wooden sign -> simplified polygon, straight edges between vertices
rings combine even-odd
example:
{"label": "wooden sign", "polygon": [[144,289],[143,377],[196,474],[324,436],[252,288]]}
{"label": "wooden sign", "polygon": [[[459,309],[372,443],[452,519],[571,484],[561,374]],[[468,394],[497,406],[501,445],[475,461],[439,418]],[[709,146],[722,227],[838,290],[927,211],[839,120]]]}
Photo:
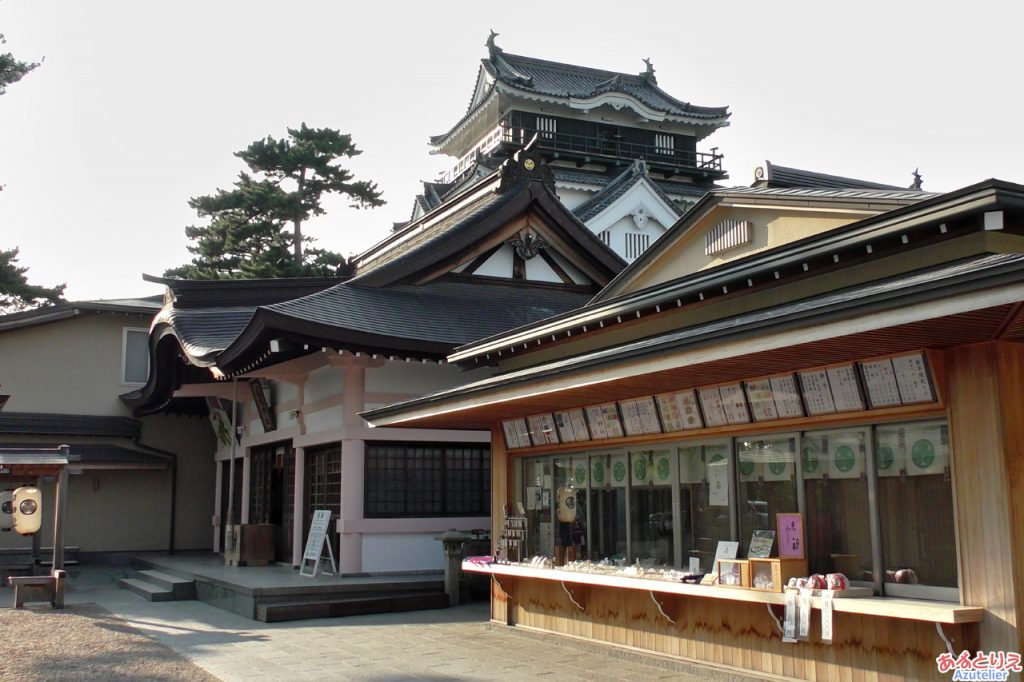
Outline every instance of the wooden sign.
{"label": "wooden sign", "polygon": [[719,386],[719,390],[722,401],[722,406],[729,424],[745,424],[750,422],[750,417],[744,392],[740,383]]}
{"label": "wooden sign", "polygon": [[804,416],[803,407],[796,380],[793,374],[787,374],[769,378],[771,387],[779,418],[795,418]]}
{"label": "wooden sign", "polygon": [[658,395],[656,397],[662,423],[667,432],[704,428],[695,391],[691,388],[690,390]]}
{"label": "wooden sign", "polygon": [[836,412],[861,411],[865,409],[854,365],[850,364],[831,367],[826,370]]}
{"label": "wooden sign", "polygon": [[559,439],[556,430],[555,423],[551,414],[542,414],[527,417],[530,434],[534,446],[559,444]]}
{"label": "wooden sign", "polygon": [[[302,564],[300,568],[299,574],[308,577],[315,577],[318,573],[325,543],[330,560],[333,574],[337,574],[337,566],[330,542],[326,542],[331,516],[331,510],[315,510],[303,556]],[[310,565],[312,561],[311,573],[306,572]]]}
{"label": "wooden sign", "polygon": [[503,420],[502,425],[507,447],[511,449],[523,448],[531,446],[528,427],[523,419]]}
{"label": "wooden sign", "polygon": [[272,408],[270,386],[261,379],[256,379],[249,382],[250,391],[252,395],[264,432],[270,432],[276,430],[276,416]]}
{"label": "wooden sign", "polygon": [[619,401],[620,410],[623,417],[623,425],[628,436],[643,435],[662,433],[656,410],[653,397],[647,397],[638,399]]}
{"label": "wooden sign", "polygon": [[615,402],[599,405],[589,406],[585,408],[592,438],[599,439],[623,437],[624,433]]}
{"label": "wooden sign", "polygon": [[728,424],[728,420],[723,405],[721,393],[718,387],[714,387],[702,388],[698,389],[698,393],[703,414],[708,427],[724,426]]}
{"label": "wooden sign", "polygon": [[813,370],[798,373],[804,400],[810,416],[835,413],[835,406],[826,370]]}
{"label": "wooden sign", "polygon": [[586,441],[590,440],[590,435],[582,409],[574,409],[554,413],[554,421],[558,430],[558,434],[562,442],[566,443]]}
{"label": "wooden sign", "polygon": [[779,416],[773,395],[770,379],[761,379],[744,382],[751,412],[756,421],[776,420]]}
{"label": "wooden sign", "polygon": [[922,352],[892,358],[893,365],[902,402],[904,405],[930,402],[935,402],[936,398],[927,362]]}
{"label": "wooden sign", "polygon": [[896,377],[891,359],[887,358],[880,360],[859,363],[860,368],[866,389],[869,403],[871,408],[898,406],[902,404]]}

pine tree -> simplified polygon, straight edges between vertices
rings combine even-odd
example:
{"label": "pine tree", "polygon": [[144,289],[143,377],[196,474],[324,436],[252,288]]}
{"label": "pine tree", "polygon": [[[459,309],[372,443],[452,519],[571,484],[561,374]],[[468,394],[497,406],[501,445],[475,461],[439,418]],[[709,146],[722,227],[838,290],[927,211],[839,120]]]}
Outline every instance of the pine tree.
{"label": "pine tree", "polygon": [[[63,291],[66,285],[48,288],[28,284],[25,274],[28,269],[17,265],[19,251],[17,247],[10,250],[0,250],[0,315],[45,305],[51,305],[62,301]],[[0,95],[5,94],[8,86],[20,81],[24,76],[37,67],[39,63],[20,61],[10,53],[1,53],[0,58]],[[0,33],[0,44],[5,44],[4,36]]]}
{"label": "pine tree", "polygon": [[[17,59],[10,53],[2,53],[0,56],[0,95],[5,94],[7,86],[15,83],[19,81],[32,70],[39,66],[39,63],[27,62],[21,61]],[[7,43],[4,36],[0,33],[0,45]]]}
{"label": "pine tree", "polygon": [[236,154],[246,165],[249,172],[241,172],[230,190],[218,189],[215,194],[192,198],[188,203],[201,218],[209,218],[209,224],[186,227],[186,235],[193,243],[187,248],[194,257],[191,263],[165,271],[166,276],[199,279],[249,278],[334,275],[345,262],[340,254],[316,248],[302,248],[314,240],[302,234],[302,224],[311,217],[323,215],[322,198],[331,194],[348,195],[354,207],[365,208],[383,205],[376,184],[365,181],[354,181],[351,173],[337,164],[340,159],[353,157],[361,153],[353,144],[350,136],[328,128],[314,129],[303,124],[297,129],[288,129],[288,138],[278,140],[270,136],[254,142]]}
{"label": "pine tree", "polygon": [[19,251],[16,247],[10,250],[0,250],[0,313],[5,314],[32,308],[55,304],[62,301],[65,284],[50,288],[28,284],[25,274],[29,268],[19,267],[17,263]]}

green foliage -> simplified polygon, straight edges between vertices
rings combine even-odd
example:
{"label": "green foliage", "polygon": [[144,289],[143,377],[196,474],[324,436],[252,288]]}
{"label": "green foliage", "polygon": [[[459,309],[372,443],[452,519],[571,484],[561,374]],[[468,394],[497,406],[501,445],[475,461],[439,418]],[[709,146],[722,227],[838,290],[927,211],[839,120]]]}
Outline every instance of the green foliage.
{"label": "green foliage", "polygon": [[[7,86],[15,83],[19,81],[32,70],[39,66],[39,63],[26,62],[18,60],[10,53],[0,53],[0,95],[5,94]],[[2,33],[0,36],[0,45],[6,42]]]}
{"label": "green foliage", "polygon": [[17,247],[10,250],[0,250],[0,313],[6,314],[32,308],[52,305],[63,301],[63,291],[67,285],[63,284],[53,288],[48,288],[28,284],[25,274],[28,268],[17,265],[19,251]]}
{"label": "green foliage", "polygon": [[249,172],[241,172],[230,190],[218,189],[215,194],[191,198],[189,204],[201,218],[209,218],[209,224],[186,227],[186,235],[192,244],[187,248],[194,257],[191,263],[165,271],[165,276],[192,279],[230,279],[336,275],[345,262],[340,254],[316,248],[302,248],[314,240],[301,233],[302,223],[314,216],[323,215],[322,200],[326,195],[341,194],[349,197],[354,207],[366,208],[384,205],[376,185],[366,181],[354,181],[351,173],[338,165],[338,161],[362,153],[353,144],[350,136],[328,128],[311,129],[304,122],[299,129],[288,129],[288,138],[278,140],[270,136],[254,142],[236,154],[247,166]]}

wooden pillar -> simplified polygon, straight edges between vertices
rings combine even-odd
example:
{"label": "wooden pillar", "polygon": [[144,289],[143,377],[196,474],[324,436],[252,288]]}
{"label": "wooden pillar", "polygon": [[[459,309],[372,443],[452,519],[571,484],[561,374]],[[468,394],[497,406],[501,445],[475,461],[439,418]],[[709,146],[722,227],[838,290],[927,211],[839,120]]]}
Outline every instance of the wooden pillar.
{"label": "wooden pillar", "polygon": [[[491,431],[491,533],[492,551],[496,551],[497,545],[503,531],[505,507],[510,504],[514,507],[514,501],[510,496],[512,478],[509,466],[510,460],[505,445],[503,433],[500,424],[495,424]],[[506,594],[493,579],[491,585],[491,620],[510,625],[514,624],[512,618],[513,610],[510,595]],[[506,581],[507,588],[511,581]]]}
{"label": "wooden pillar", "polygon": [[364,474],[365,444],[362,439],[345,437],[351,430],[366,426],[359,414],[365,408],[365,392],[366,370],[368,362],[366,358],[345,355],[341,366],[343,373],[343,398],[342,407],[343,437],[341,445],[341,495],[340,506],[339,571],[343,574],[363,573],[362,550],[362,533],[345,529],[346,524],[357,526],[364,516]]}
{"label": "wooden pillar", "polygon": [[300,566],[304,549],[303,536],[305,517],[305,493],[306,467],[305,448],[297,446],[294,450],[294,477],[293,484],[294,488],[293,511],[293,526],[292,530],[293,540],[292,544],[293,548],[292,561],[293,566]]}
{"label": "wooden pillar", "polygon": [[[55,502],[53,526],[52,567],[53,576],[57,571],[64,569],[64,558],[65,526],[64,519],[67,512],[67,499],[68,477],[67,466],[62,466],[56,478]],[[67,455],[67,446],[62,446],[65,456]]]}
{"label": "wooden pillar", "polygon": [[985,607],[988,611],[979,631],[979,645],[982,650],[1024,651],[1019,625],[1019,615],[1024,607],[1023,579],[1020,573],[1024,560],[1024,466],[1021,459],[1024,448],[1024,416],[1020,413],[1024,400],[1024,348],[1016,344],[994,342],[955,348],[947,352],[947,388],[950,433],[953,461],[962,602],[968,605]]}
{"label": "wooden pillar", "polygon": [[241,504],[240,517],[239,523],[244,524],[250,523],[250,506],[251,484],[251,469],[252,465],[251,458],[251,448],[247,447],[244,450],[242,476]]}
{"label": "wooden pillar", "polygon": [[221,461],[214,459],[215,475],[215,489],[214,514],[212,518],[213,534],[213,553],[220,553],[222,550],[222,537],[223,539],[222,526],[227,520],[221,518],[222,493],[223,477],[223,465]]}

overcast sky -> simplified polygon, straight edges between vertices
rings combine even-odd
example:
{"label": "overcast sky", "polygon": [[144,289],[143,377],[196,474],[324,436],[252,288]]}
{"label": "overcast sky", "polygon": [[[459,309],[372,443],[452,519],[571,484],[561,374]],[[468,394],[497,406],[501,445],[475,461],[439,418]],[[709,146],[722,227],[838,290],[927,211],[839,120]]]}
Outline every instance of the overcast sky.
{"label": "overcast sky", "polygon": [[431,179],[454,161],[429,154],[428,136],[447,131],[465,112],[489,28],[500,32],[497,42],[506,52],[637,74],[650,56],[661,87],[679,99],[706,106],[729,105],[732,125],[704,140],[698,149],[720,148],[733,185],[747,185],[764,158],[783,165],[909,186],[913,169],[920,166],[926,190],[952,190],[991,177],[1024,183],[1024,92],[1019,29],[1024,12],[1017,3],[948,3],[898,3],[835,3],[610,2],[426,3],[179,0],[175,2],[0,0],[0,30],[9,40],[3,49],[44,64],[0,98],[0,248],[19,246],[33,284],[67,283],[69,300],[160,294],[160,287],[140,279],[188,261],[184,227],[197,221],[186,200],[231,184],[242,165],[232,154],[265,134],[280,136],[301,122],[351,133],[364,154],[350,163],[358,178],[377,181],[388,204],[372,211],[353,211],[341,200],[307,229],[326,248],[353,255],[385,236],[393,222],[408,219],[419,180]]}

